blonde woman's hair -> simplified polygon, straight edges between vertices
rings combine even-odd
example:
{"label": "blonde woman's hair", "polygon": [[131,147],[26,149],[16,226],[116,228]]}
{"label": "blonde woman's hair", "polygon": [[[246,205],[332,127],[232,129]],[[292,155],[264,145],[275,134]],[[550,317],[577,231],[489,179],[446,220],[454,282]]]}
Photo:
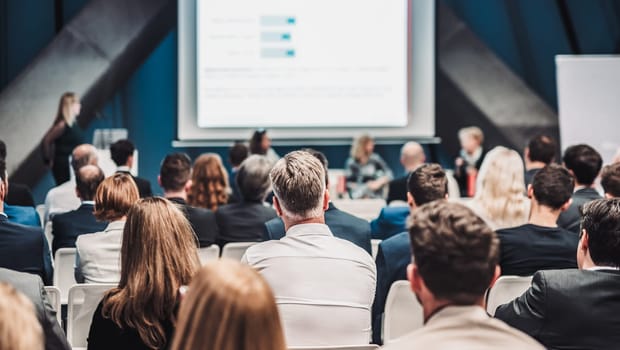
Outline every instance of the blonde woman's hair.
{"label": "blonde woman's hair", "polygon": [[212,210],[217,210],[218,207],[228,202],[228,195],[229,185],[227,172],[222,163],[221,157],[213,153],[207,153],[198,157],[194,163],[192,175],[192,184],[188,196],[188,204],[198,207],[206,208]]}
{"label": "blonde woman's hair", "polygon": [[95,196],[95,207],[94,214],[98,221],[116,221],[127,215],[130,209],[139,199],[139,192],[136,184],[130,175],[123,173],[117,173],[105,179],[98,187]]}
{"label": "blonde woman's hair", "polygon": [[5,283],[0,283],[0,349],[5,350],[44,350],[43,332],[40,324],[36,316],[34,307],[31,301],[9,284]]}
{"label": "blonde woman's hair", "polygon": [[71,109],[73,104],[79,101],[77,94],[70,92],[65,92],[61,97],[59,101],[58,109],[54,123],[55,124],[63,120],[70,126],[75,122],[75,118],[76,116],[72,114]]}
{"label": "blonde woman's hair", "polygon": [[526,223],[528,216],[529,201],[525,195],[524,168],[522,159],[516,151],[501,146],[497,146],[487,153],[480,168],[477,179],[475,196],[472,202],[482,210],[482,214],[496,229],[517,226]]}
{"label": "blonde woman's hair", "polygon": [[474,126],[470,126],[470,127],[461,128],[458,132],[458,134],[459,140],[463,140],[466,137],[470,137],[477,141],[480,144],[482,144],[484,140],[484,135],[482,131],[479,127]]}
{"label": "blonde woman's hair", "polygon": [[356,161],[358,161],[362,158],[371,156],[366,152],[366,145],[374,139],[368,134],[362,134],[354,139],[350,152],[350,156]]}
{"label": "blonde woman's hair", "polygon": [[170,339],[166,339],[164,322],[174,320],[174,311],[177,305],[179,287],[188,284],[200,265],[197,253],[197,242],[190,224],[178,207],[162,197],[152,197],[139,200],[129,211],[124,229],[121,251],[121,278],[118,287],[108,291],[104,297],[102,315],[112,320],[118,327],[135,329],[146,346],[152,349],[159,349],[170,343]]}
{"label": "blonde woman's hair", "polygon": [[286,346],[277,307],[271,290],[260,274],[250,267],[231,260],[223,260],[205,265],[194,278],[181,304],[176,331],[171,350],[218,349],[216,350],[285,350]]}

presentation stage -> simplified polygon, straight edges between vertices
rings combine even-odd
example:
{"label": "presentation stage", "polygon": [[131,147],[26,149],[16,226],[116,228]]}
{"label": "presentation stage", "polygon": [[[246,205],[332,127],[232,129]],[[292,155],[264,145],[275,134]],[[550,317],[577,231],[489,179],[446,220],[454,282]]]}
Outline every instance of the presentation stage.
{"label": "presentation stage", "polygon": [[196,95],[198,127],[203,128],[230,128],[265,127],[269,128],[336,127],[403,127],[407,125],[409,108],[408,41],[408,0],[201,0],[196,2]]}

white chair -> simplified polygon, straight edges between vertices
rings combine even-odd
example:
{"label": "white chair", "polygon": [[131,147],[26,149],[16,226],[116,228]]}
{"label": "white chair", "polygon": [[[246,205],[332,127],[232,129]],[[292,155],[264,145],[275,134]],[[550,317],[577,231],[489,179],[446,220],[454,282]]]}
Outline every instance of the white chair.
{"label": "white chair", "polygon": [[43,229],[45,226],[45,205],[43,204],[36,206],[36,211],[39,216],[40,220],[41,226]]}
{"label": "white chair", "polygon": [[495,283],[488,293],[487,304],[487,312],[492,316],[494,316],[497,307],[501,305],[509,302],[523,294],[531,285],[532,276],[501,276]]}
{"label": "white chair", "polygon": [[332,201],[335,207],[341,210],[369,221],[372,220],[378,216],[381,210],[386,204],[385,200],[381,199],[358,199],[354,200],[348,199],[334,199]]}
{"label": "white chair", "polygon": [[93,315],[105,292],[117,286],[114,284],[77,284],[70,288],[68,295],[67,322],[67,339],[74,350],[77,347],[86,347],[88,334]]}
{"label": "white chair", "polygon": [[224,245],[221,257],[235,260],[240,261],[243,256],[248,248],[258,243],[259,242],[235,242],[231,243],[228,243]]}
{"label": "white chair", "polygon": [[45,224],[44,229],[44,234],[48,244],[48,247],[50,251],[50,254],[52,251],[52,243],[53,239],[52,230],[52,223],[53,222],[49,221]]}
{"label": "white chair", "polygon": [[378,253],[379,245],[382,241],[383,240],[377,239],[372,239],[371,242],[371,250],[373,259],[376,259],[377,253]]}
{"label": "white chair", "polygon": [[44,288],[47,295],[47,298],[56,314],[57,320],[59,324],[62,324],[61,317],[61,310],[60,291],[57,287],[51,286],[45,286]]}
{"label": "white chair", "polygon": [[210,261],[219,259],[220,251],[219,245],[213,244],[211,246],[200,248],[198,248],[198,254],[202,265],[204,265],[208,262]]}
{"label": "white chair", "polygon": [[370,350],[379,349],[379,346],[374,344],[369,344],[367,345],[345,346],[336,346],[314,347],[291,347],[287,349],[289,350]]}
{"label": "white chair", "polygon": [[385,308],[382,331],[384,344],[386,344],[394,340],[423,326],[423,309],[411,289],[409,281],[404,281],[400,280],[393,283],[390,288],[387,297]]}
{"label": "white chair", "polygon": [[76,283],[74,275],[74,269],[76,258],[76,248],[61,248],[56,251],[54,261],[53,285],[60,290],[61,304],[67,304],[68,300],[68,293],[70,288]]}

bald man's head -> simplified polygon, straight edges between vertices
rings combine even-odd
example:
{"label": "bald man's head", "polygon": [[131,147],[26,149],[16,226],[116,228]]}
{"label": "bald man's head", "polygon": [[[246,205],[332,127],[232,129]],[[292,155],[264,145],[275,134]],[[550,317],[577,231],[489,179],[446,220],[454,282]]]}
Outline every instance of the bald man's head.
{"label": "bald man's head", "polygon": [[85,165],[79,169],[76,173],[76,189],[78,195],[82,201],[90,201],[94,198],[98,185],[103,181],[105,177],[103,172],[98,166],[94,165]]}
{"label": "bald man's head", "polygon": [[72,154],[72,158],[71,165],[73,169],[75,174],[77,174],[79,169],[86,165],[98,165],[98,158],[97,154],[96,149],[93,145],[87,144],[81,144],[74,148]]}
{"label": "bald man's head", "polygon": [[410,172],[414,170],[426,161],[425,154],[423,149],[421,145],[416,142],[408,142],[402,146],[401,151],[401,163],[407,172]]}

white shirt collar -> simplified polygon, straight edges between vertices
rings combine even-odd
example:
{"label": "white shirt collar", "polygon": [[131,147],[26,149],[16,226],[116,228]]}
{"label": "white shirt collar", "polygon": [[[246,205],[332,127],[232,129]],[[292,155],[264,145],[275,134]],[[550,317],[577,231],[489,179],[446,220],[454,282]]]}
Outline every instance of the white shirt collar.
{"label": "white shirt collar", "polygon": [[286,236],[292,236],[313,235],[323,235],[334,236],[328,226],[324,224],[312,223],[307,224],[300,224],[290,227],[286,233]]}
{"label": "white shirt collar", "polygon": [[95,205],[95,201],[82,201],[81,204],[84,205],[82,204],[92,205],[94,206]]}
{"label": "white shirt collar", "polygon": [[127,166],[118,166],[117,169],[117,171],[124,172],[131,172],[131,168],[130,168]]}
{"label": "white shirt collar", "polygon": [[0,215],[5,217],[8,218],[8,215],[3,212],[0,212]]}
{"label": "white shirt collar", "polygon": [[592,271],[609,270],[613,270],[617,271],[620,270],[620,268],[619,267],[603,266],[595,266],[585,269],[586,270]]}

